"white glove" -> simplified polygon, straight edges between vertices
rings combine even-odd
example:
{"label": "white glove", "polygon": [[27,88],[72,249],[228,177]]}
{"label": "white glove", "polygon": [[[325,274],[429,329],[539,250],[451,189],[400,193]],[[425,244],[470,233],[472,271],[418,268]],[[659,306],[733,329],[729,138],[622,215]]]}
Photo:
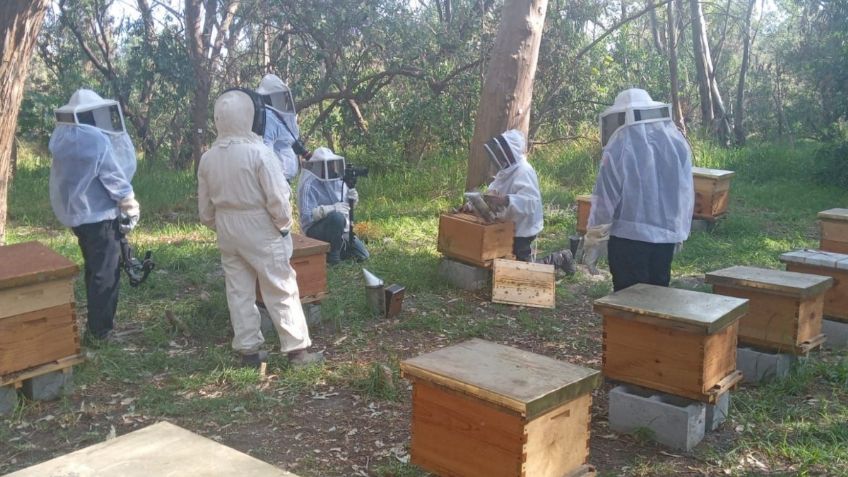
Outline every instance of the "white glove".
{"label": "white glove", "polygon": [[312,211],[312,217],[313,221],[320,221],[336,209],[333,205],[321,205],[316,207]]}
{"label": "white glove", "polygon": [[590,271],[593,275],[598,273],[597,267],[597,263],[602,253],[604,242],[608,241],[611,224],[589,227],[583,239],[583,263],[588,266]]}
{"label": "white glove", "polygon": [[347,203],[341,202],[337,202],[332,206],[336,212],[338,212],[346,216],[348,216],[349,215],[350,207]]}
{"label": "white glove", "polygon": [[131,193],[117,203],[121,211],[120,224],[120,230],[122,234],[127,234],[135,228],[140,219],[140,206],[135,198],[133,193]]}
{"label": "white glove", "polygon": [[356,189],[350,189],[348,192],[348,199],[353,201],[355,205],[359,203],[359,198],[358,193]]}

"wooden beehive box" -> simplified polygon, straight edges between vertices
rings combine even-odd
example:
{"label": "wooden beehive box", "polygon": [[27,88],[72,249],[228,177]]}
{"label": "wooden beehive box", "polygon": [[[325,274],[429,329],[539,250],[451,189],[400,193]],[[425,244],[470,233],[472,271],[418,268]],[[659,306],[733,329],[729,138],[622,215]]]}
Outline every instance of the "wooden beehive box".
{"label": "wooden beehive box", "polygon": [[740,342],[785,353],[804,354],[823,343],[826,337],[821,333],[825,292],[832,287],[833,279],[824,276],[742,266],[736,266],[706,274],[706,282],[712,284],[714,293],[741,298],[749,300],[748,313],[740,320],[738,338]]}
{"label": "wooden beehive box", "polygon": [[820,230],[820,250],[844,254],[848,254],[848,209],[841,208],[837,208],[821,212],[818,215]]}
{"label": "wooden beehive box", "polygon": [[826,292],[824,299],[823,313],[829,319],[848,323],[848,254],[843,254],[810,250],[799,250],[781,255],[780,261],[785,263],[788,271],[826,276],[834,279],[833,287]]}
{"label": "wooden beehive box", "polygon": [[442,214],[439,221],[438,242],[437,250],[447,257],[479,267],[490,268],[494,259],[512,256],[514,233],[514,223],[510,221],[500,221],[492,223],[487,223],[482,219],[471,214],[457,213],[459,214]]}
{"label": "wooden beehive box", "polygon": [[729,201],[730,182],[735,173],[731,171],[692,167],[694,183],[695,195],[694,218],[713,221],[721,217],[726,213]]}
{"label": "wooden beehive box", "polygon": [[472,477],[553,477],[592,475],[591,467],[587,465],[590,421],[591,392],[600,382],[600,372],[479,339],[472,340],[401,362],[401,371],[413,384],[412,437],[411,451],[412,462],[437,475]]}
{"label": "wooden beehive box", "polygon": [[704,293],[642,284],[638,284],[595,301],[593,308],[603,316],[603,373],[610,379],[638,385],[691,399],[714,403],[716,398],[739,382],[743,376],[736,368],[737,333],[739,320],[747,311],[747,300]]}
{"label": "wooden beehive box", "polygon": [[581,236],[587,232],[589,216],[591,211],[591,195],[580,195],[576,197],[577,205],[577,224],[576,229]]}
{"label": "wooden beehive box", "polygon": [[493,277],[492,302],[543,308],[555,308],[555,267],[551,265],[533,263],[502,259],[495,259],[493,263]]}
{"label": "wooden beehive box", "polygon": [[37,241],[0,247],[0,377],[79,354],[80,346],[74,308],[73,281],[79,271],[77,265]]}
{"label": "wooden beehive box", "polygon": [[247,477],[298,477],[241,452],[167,422],[160,422],[149,426],[27,468],[11,474],[6,477],[57,477],[62,476],[91,477],[119,476],[124,477],[180,476],[185,477],[204,477],[241,475]]}
{"label": "wooden beehive box", "polygon": [[[293,251],[290,261],[291,265],[295,271],[301,303],[310,303],[317,302],[326,297],[327,291],[326,262],[326,255],[330,247],[329,243],[298,234],[292,233]],[[264,302],[257,282],[256,291],[257,301]]]}

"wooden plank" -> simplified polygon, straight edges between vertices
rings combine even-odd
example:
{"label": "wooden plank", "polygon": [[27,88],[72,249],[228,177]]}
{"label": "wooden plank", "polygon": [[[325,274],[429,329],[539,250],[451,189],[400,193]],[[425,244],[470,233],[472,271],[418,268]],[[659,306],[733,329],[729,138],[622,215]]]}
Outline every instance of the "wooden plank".
{"label": "wooden plank", "polygon": [[80,350],[79,337],[72,303],[57,306],[0,319],[0,377],[51,362],[67,356],[78,354]]}
{"label": "wooden plank", "polygon": [[790,262],[786,264],[788,270],[803,273],[819,274],[825,276],[831,276],[834,280],[834,286],[825,295],[823,307],[823,314],[829,318],[834,320],[848,323],[848,270],[839,270],[832,268],[815,265]]}
{"label": "wooden plank", "polygon": [[190,477],[220,477],[237,475],[255,477],[298,477],[293,474],[279,469],[248,455],[169,423],[161,422],[150,426],[13,473],[6,477],[112,477],[116,476],[127,477],[171,476]]}
{"label": "wooden plank", "polygon": [[403,361],[400,368],[404,375],[431,382],[481,399],[521,414],[530,419],[588,392],[600,384],[600,373],[595,370],[574,365],[532,353],[478,339],[468,341]]}
{"label": "wooden plank", "polygon": [[743,316],[747,310],[747,301],[736,298],[686,290],[642,284],[638,284],[594,301],[594,310],[604,315],[606,310],[615,309],[642,316],[643,319],[662,325],[669,321],[678,322],[697,327],[707,334],[714,333]]}
{"label": "wooden plank", "polygon": [[843,254],[848,254],[848,242],[837,241],[824,239],[820,239],[820,250],[829,252],[833,252]]}
{"label": "wooden plank", "polygon": [[290,263],[296,274],[299,292],[301,297],[308,296],[312,296],[327,292],[326,257],[325,253],[314,254],[292,258]]}
{"label": "wooden plank", "polygon": [[71,278],[76,276],[79,270],[76,264],[39,242],[34,241],[0,247],[0,289],[4,289],[17,287],[65,278]]}
{"label": "wooden plank", "polygon": [[413,388],[413,397],[411,457],[413,463],[439,475],[474,477],[514,477],[520,475],[523,457],[524,433],[524,422],[520,416],[498,410],[473,397],[460,394],[417,379]]}
{"label": "wooden plank", "polygon": [[291,233],[292,238],[293,248],[292,259],[305,256],[320,254],[326,254],[330,248],[330,244],[307,236],[295,233]]}
{"label": "wooden plank", "polygon": [[576,229],[579,234],[586,234],[588,226],[588,221],[591,211],[591,195],[581,195],[576,197],[577,207],[577,224]]}
{"label": "wooden plank", "polygon": [[540,264],[500,259],[495,259],[493,263],[493,277],[492,302],[499,303],[545,308],[555,308],[555,270],[553,265]]}
{"label": "wooden plank", "polygon": [[14,387],[19,388],[23,381],[38,376],[56,371],[67,370],[73,366],[81,363],[85,360],[83,355],[80,354],[71,356],[64,357],[53,362],[4,376],[0,376],[0,387],[10,385],[14,385]]}
{"label": "wooden plank", "polygon": [[807,274],[744,266],[735,266],[711,272],[705,275],[706,283],[742,289],[750,289],[772,295],[780,295],[798,298],[805,298],[817,296],[822,294],[833,286],[833,278],[823,277],[819,275]]}
{"label": "wooden plank", "polygon": [[73,287],[73,282],[64,277],[51,281],[31,284],[13,288],[0,289],[0,319],[23,314],[42,309],[68,304],[74,302]]}
{"label": "wooden plank", "polygon": [[528,477],[561,477],[579,469],[586,463],[588,458],[591,421],[591,393],[587,393],[527,423],[526,428],[525,461],[522,475]]}

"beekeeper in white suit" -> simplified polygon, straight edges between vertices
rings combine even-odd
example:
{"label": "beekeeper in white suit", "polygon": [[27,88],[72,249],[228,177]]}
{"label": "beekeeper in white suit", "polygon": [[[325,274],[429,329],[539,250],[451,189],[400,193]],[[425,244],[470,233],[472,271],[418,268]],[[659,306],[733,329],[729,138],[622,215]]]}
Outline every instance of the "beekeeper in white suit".
{"label": "beekeeper in white suit", "polygon": [[[515,234],[513,246],[513,253],[518,261],[532,261],[532,243],[543,228],[542,198],[536,172],[526,157],[526,141],[523,132],[513,129],[491,138],[484,146],[487,155],[498,171],[483,197],[486,202],[495,213],[497,218],[512,221],[515,225]],[[538,262],[552,264],[569,274],[574,272],[573,258],[569,249],[543,258]]]}
{"label": "beekeeper in white suit", "polygon": [[289,262],[293,247],[289,231],[292,224],[290,197],[291,192],[273,151],[263,144],[264,110],[260,97],[249,90],[230,90],[219,96],[214,107],[214,119],[217,131],[217,139],[201,159],[198,170],[198,208],[201,222],[216,231],[225,275],[227,298],[234,335],[232,346],[241,356],[245,366],[258,366],[267,359],[267,353],[259,349],[264,344],[259,311],[255,304],[255,287],[257,280],[268,312],[280,338],[281,352],[287,353],[290,363],[297,366],[322,361],[322,354],[307,352],[311,342],[305,317],[301,307],[295,273]]}
{"label": "beekeeper in white suit", "polygon": [[357,204],[359,199],[357,189],[350,189],[344,181],[345,167],[344,157],[338,155],[328,148],[319,146],[312,154],[309,160],[304,162],[297,186],[298,195],[297,200],[301,228],[307,236],[330,243],[330,249],[327,255],[327,263],[334,266],[344,259],[351,258],[361,261],[369,259],[369,253],[363,242],[355,236],[349,241],[350,219],[350,203]]}
{"label": "beekeeper in white suit", "polygon": [[265,144],[272,148],[280,161],[286,180],[290,183],[296,178],[299,170],[299,156],[309,155],[299,138],[299,131],[294,101],[290,89],[280,78],[273,74],[267,74],[262,79],[256,92],[261,95],[266,108],[266,125],[263,137]]}
{"label": "beekeeper in white suit", "polygon": [[52,159],[49,186],[52,209],[60,222],[73,230],[83,255],[84,261],[87,304],[87,340],[91,343],[112,338],[119,291],[121,238],[135,227],[140,217],[140,210],[131,182],[136,170],[136,157],[132,141],[126,132],[121,109],[116,101],[104,99],[92,90],[80,89],[73,94],[69,102],[55,111],[56,125],[49,142]]}
{"label": "beekeeper in white suit", "polygon": [[592,198],[592,205],[584,242],[584,262],[594,269],[603,242],[608,240],[608,258],[615,291],[640,283],[668,286],[675,246],[687,239],[690,231],[694,202],[691,150],[685,138],[672,122],[670,105],[653,101],[645,90],[629,89],[618,94],[613,105],[600,115],[600,125],[603,150],[602,159]]}

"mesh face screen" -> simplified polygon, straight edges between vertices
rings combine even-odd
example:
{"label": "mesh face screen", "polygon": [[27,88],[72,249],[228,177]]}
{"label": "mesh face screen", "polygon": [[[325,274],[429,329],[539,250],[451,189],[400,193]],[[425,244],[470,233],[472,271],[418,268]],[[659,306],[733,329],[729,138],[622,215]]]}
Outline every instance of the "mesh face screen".
{"label": "mesh face screen", "polygon": [[622,112],[618,113],[614,113],[602,118],[602,123],[601,140],[602,146],[605,146],[614,132],[619,128],[625,124],[626,116],[626,112]]}
{"label": "mesh face screen", "polygon": [[659,108],[638,110],[633,110],[634,116],[634,122],[656,119],[669,118],[669,109],[666,107]]}

